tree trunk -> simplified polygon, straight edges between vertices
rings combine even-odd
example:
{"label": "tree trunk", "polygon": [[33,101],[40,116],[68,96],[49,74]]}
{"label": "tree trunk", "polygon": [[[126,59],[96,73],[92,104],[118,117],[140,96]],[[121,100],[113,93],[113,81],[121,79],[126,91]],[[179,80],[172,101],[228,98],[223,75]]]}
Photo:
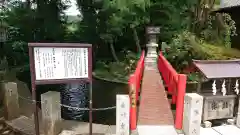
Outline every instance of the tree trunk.
{"label": "tree trunk", "polygon": [[136,29],[137,28],[132,28],[133,32],[134,39],[137,47],[137,52],[140,53],[141,52],[141,48],[140,43]]}
{"label": "tree trunk", "polygon": [[119,62],[119,60],[116,54],[116,53],[113,43],[110,43],[110,46],[111,52],[115,61],[118,62]]}

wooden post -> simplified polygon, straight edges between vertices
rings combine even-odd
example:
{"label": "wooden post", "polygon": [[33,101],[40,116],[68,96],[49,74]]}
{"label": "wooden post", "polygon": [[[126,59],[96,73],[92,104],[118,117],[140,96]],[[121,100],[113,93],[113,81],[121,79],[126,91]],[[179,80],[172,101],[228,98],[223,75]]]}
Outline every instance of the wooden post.
{"label": "wooden post", "polygon": [[194,93],[187,93],[184,100],[184,112],[183,123],[183,127],[184,135],[200,135],[200,130],[201,120],[203,104],[203,97],[201,95]]}
{"label": "wooden post", "polygon": [[8,83],[3,83],[4,97],[4,118],[7,120],[11,120],[16,118],[20,116],[19,103],[18,98],[17,83],[13,82],[6,82]]}
{"label": "wooden post", "polygon": [[60,93],[58,92],[49,91],[49,92],[42,94],[41,96],[42,118],[44,135],[58,135],[61,131],[61,114],[60,97]]}

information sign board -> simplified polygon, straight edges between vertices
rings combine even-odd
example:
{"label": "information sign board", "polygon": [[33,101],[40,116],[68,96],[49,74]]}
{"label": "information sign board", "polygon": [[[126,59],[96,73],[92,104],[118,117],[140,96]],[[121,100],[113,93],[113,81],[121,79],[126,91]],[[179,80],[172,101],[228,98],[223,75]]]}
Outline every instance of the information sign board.
{"label": "information sign board", "polygon": [[38,85],[39,83],[43,84],[51,82],[51,84],[55,82],[56,83],[65,83],[65,81],[74,80],[87,80],[91,79],[92,72],[91,67],[92,63],[91,62],[91,46],[89,45],[75,44],[53,43],[55,44],[49,43],[50,44],[45,43],[41,44],[42,43],[37,43],[35,44],[31,44],[29,45],[30,49],[30,63],[32,66],[31,70],[32,74],[34,74],[35,81],[36,81]]}

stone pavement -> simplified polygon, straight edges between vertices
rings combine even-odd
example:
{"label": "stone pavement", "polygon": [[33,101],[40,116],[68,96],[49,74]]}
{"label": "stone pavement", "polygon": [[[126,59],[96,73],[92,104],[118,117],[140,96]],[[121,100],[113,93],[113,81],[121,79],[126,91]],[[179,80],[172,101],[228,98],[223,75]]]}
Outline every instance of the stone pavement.
{"label": "stone pavement", "polygon": [[[221,125],[223,126],[219,126],[208,128],[202,128],[201,126],[200,131],[200,135],[240,135],[240,128],[239,128],[234,125]],[[181,135],[185,135],[183,134],[178,134]]]}
{"label": "stone pavement", "polygon": [[178,135],[173,125],[169,125],[155,126],[144,126],[140,125],[142,126],[138,126],[138,135]]}
{"label": "stone pavement", "polygon": [[[221,125],[223,126],[218,126],[209,128],[205,128],[201,127],[200,130],[200,135],[240,135],[240,128],[239,128],[234,125]],[[183,134],[177,134],[173,126],[169,126],[165,125],[167,126],[138,126],[138,134],[141,135],[185,135]],[[195,135],[194,133],[193,135]]]}

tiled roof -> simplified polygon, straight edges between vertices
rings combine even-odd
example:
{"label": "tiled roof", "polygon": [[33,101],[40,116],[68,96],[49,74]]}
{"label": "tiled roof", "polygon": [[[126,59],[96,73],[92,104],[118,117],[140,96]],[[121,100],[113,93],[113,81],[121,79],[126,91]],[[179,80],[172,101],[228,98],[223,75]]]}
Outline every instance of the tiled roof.
{"label": "tiled roof", "polygon": [[240,6],[240,0],[221,0],[220,4],[220,8],[227,8],[231,7]]}

